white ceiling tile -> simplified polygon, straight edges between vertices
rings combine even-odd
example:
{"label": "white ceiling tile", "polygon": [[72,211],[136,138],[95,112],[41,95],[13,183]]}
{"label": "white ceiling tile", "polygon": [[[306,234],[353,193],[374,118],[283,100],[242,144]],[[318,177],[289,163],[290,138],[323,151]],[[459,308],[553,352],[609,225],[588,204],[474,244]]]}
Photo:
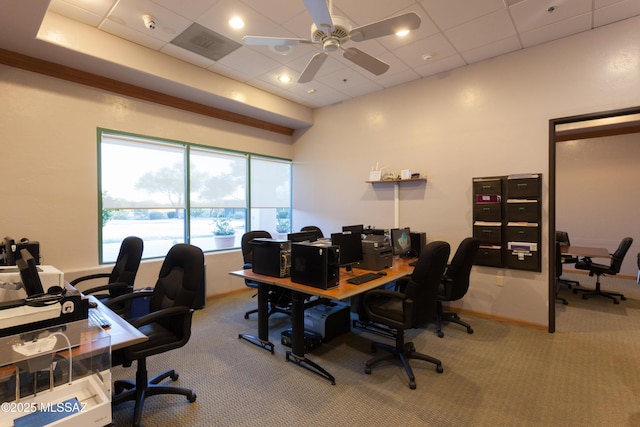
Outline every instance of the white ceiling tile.
{"label": "white ceiling tile", "polygon": [[608,1],[609,4],[601,8],[596,8],[594,15],[594,26],[597,27],[609,24],[633,16],[640,15],[640,1],[636,0],[625,0],[623,1],[614,2]]}
{"label": "white ceiling tile", "polygon": [[302,1],[281,0],[242,0],[243,3],[257,11],[270,20],[280,25],[281,25],[289,21],[296,16],[302,13],[306,13],[306,10]]}
{"label": "white ceiling tile", "polygon": [[592,0],[566,0],[562,1],[554,0],[540,0],[536,1],[524,1],[510,7],[510,11],[517,29],[521,33],[546,26],[580,15],[591,12],[592,8]]}
{"label": "white ceiling tile", "polygon": [[213,60],[189,51],[170,43],[166,43],[160,50],[161,52],[171,56],[175,57],[184,61],[203,68],[207,68],[216,63]]}
{"label": "white ceiling tile", "polygon": [[591,29],[592,19],[592,13],[586,13],[581,15],[540,28],[535,29],[521,34],[521,40],[524,47],[529,47],[557,39]]}
{"label": "white ceiling tile", "polygon": [[460,53],[466,62],[470,64],[518,50],[522,48],[520,40],[515,36],[509,38],[500,40],[494,43]]}
{"label": "white ceiling tile", "polygon": [[417,73],[423,77],[425,77],[447,71],[467,65],[464,60],[460,55],[456,54],[433,62],[430,61],[425,63],[425,65],[420,66],[413,68]]}
{"label": "white ceiling tile", "polygon": [[[118,2],[109,15],[107,20],[100,28],[105,27],[107,22],[115,23],[146,36],[167,42],[171,41],[174,37],[188,27],[192,23],[188,19],[165,8],[149,0],[129,0]],[[156,20],[157,24],[156,29],[152,30],[147,28],[143,19],[143,15],[152,15]],[[112,24],[108,27],[113,31],[118,31]]]}
{"label": "white ceiling tile", "polygon": [[194,21],[201,15],[216,4],[219,0],[190,0],[186,1],[166,0],[151,0],[154,2],[173,12],[182,16],[192,21]]}
{"label": "white ceiling tile", "polygon": [[505,6],[502,0],[424,0],[420,2],[423,8],[440,28],[440,30],[446,30],[460,25],[500,10],[504,10]]}
{"label": "white ceiling tile", "polygon": [[516,35],[516,31],[506,10],[501,10],[443,32],[451,43],[455,46],[458,51],[466,51],[504,39],[511,37]]}
{"label": "white ceiling tile", "polygon": [[217,63],[226,67],[237,70],[248,76],[256,77],[266,72],[277,68],[282,65],[272,59],[249,50],[240,48],[220,59]]}
{"label": "white ceiling tile", "polygon": [[412,0],[395,0],[391,1],[387,0],[333,0],[334,10],[336,7],[343,11],[346,17],[348,17],[355,26],[360,26],[379,21],[400,14],[399,12],[416,3]]}
{"label": "white ceiling tile", "polygon": [[[215,5],[199,17],[196,22],[237,42],[242,42],[242,37],[249,34],[254,35],[273,35],[277,29],[277,25],[260,13],[241,2],[234,0],[219,0]],[[244,20],[245,24],[244,28],[240,29],[235,29],[231,28],[228,22],[233,16],[239,16]]]}
{"label": "white ceiling tile", "polygon": [[376,79],[376,83],[380,85],[385,88],[389,88],[398,85],[420,78],[420,75],[411,69],[405,67],[405,69],[394,73],[392,68],[386,73]]}
{"label": "white ceiling tile", "polygon": [[52,0],[48,9],[74,20],[80,21],[92,26],[98,26],[103,19],[104,19],[116,0]]}
{"label": "white ceiling tile", "polygon": [[164,46],[166,42],[157,38],[148,35],[142,32],[129,28],[109,19],[106,19],[99,28],[106,32],[154,50],[158,50]]}
{"label": "white ceiling tile", "polygon": [[393,50],[394,54],[410,67],[422,67],[425,63],[423,57],[427,54],[431,56],[434,61],[448,57],[456,53],[456,51],[446,38],[441,33],[437,34],[404,47]]}

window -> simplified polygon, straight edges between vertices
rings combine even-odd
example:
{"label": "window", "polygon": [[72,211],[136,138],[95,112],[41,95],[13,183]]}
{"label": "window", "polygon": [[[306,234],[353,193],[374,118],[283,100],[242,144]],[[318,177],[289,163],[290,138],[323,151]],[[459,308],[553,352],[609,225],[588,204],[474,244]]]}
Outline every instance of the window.
{"label": "window", "polygon": [[126,135],[101,129],[99,140],[99,197],[101,215],[99,221],[100,263],[115,262],[122,241],[126,236],[135,235],[144,239],[144,258],[163,257],[174,244],[184,242],[199,246],[204,252],[239,247],[242,234],[248,229],[266,229],[273,234],[289,232],[291,211],[291,161],[176,142]]}

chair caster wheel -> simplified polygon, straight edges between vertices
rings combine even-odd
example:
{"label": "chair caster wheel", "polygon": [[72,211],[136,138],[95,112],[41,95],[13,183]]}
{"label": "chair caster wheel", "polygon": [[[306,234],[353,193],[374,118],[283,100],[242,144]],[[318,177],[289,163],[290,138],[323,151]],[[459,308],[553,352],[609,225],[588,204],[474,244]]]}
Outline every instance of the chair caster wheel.
{"label": "chair caster wheel", "polygon": [[439,338],[443,338],[444,337],[444,333],[440,331],[439,332],[438,330],[437,335]]}
{"label": "chair caster wheel", "polygon": [[191,403],[195,402],[197,397],[196,393],[191,393],[191,395],[187,397],[188,401]]}
{"label": "chair caster wheel", "polygon": [[443,373],[444,371],[443,367],[441,366],[443,365],[437,365],[436,370],[437,373]]}
{"label": "chair caster wheel", "polygon": [[410,389],[415,390],[416,388],[416,382],[414,381],[410,381],[409,384]]}
{"label": "chair caster wheel", "polygon": [[365,374],[371,374],[371,368],[369,367],[365,367],[364,372],[365,370]]}
{"label": "chair caster wheel", "polygon": [[468,334],[472,334],[474,333],[473,329],[469,327],[468,329],[467,327],[467,332]]}
{"label": "chair caster wheel", "polygon": [[619,301],[617,300],[613,300],[614,304],[619,304]]}
{"label": "chair caster wheel", "polygon": [[627,298],[625,296],[621,296],[620,300],[621,299],[622,300],[626,300]]}
{"label": "chair caster wheel", "polygon": [[586,300],[587,299],[587,295],[585,294],[584,294],[581,296],[583,297],[581,298]]}
{"label": "chair caster wheel", "polygon": [[179,377],[179,374],[174,372],[172,376],[171,374],[170,377],[172,381],[176,381]]}
{"label": "chair caster wheel", "polygon": [[249,315],[247,314],[245,314],[244,317],[244,319],[248,320],[249,319]]}

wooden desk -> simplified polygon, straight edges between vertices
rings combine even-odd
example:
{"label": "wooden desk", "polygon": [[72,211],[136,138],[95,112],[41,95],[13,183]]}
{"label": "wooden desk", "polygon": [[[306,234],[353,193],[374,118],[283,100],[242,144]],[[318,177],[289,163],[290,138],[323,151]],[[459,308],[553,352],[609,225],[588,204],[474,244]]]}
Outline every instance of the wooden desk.
{"label": "wooden desk", "polygon": [[569,255],[581,257],[594,258],[610,258],[610,254],[606,248],[592,247],[572,246],[561,245],[560,250],[562,255]]}
{"label": "wooden desk", "polygon": [[268,294],[270,286],[278,286],[292,291],[292,313],[291,317],[292,331],[292,350],[286,352],[286,360],[291,361],[327,379],[335,386],[335,378],[326,370],[306,357],[304,353],[304,318],[305,300],[310,296],[314,296],[336,300],[343,300],[405,277],[413,272],[413,267],[408,264],[416,259],[410,259],[395,257],[391,268],[385,269],[387,275],[360,285],[352,285],[346,280],[372,271],[355,268],[350,272],[340,271],[340,278],[338,286],[325,290],[292,282],[289,277],[281,278],[257,274],[250,270],[241,270],[230,272],[231,275],[258,282],[258,337],[248,334],[239,334],[239,337],[274,353],[274,345],[269,341],[268,330]]}
{"label": "wooden desk", "polygon": [[97,303],[98,307],[90,310],[97,310],[108,320],[111,325],[109,328],[105,328],[111,339],[111,347],[112,351],[146,341],[148,338],[136,328],[119,316],[93,296],[89,294],[88,299]]}

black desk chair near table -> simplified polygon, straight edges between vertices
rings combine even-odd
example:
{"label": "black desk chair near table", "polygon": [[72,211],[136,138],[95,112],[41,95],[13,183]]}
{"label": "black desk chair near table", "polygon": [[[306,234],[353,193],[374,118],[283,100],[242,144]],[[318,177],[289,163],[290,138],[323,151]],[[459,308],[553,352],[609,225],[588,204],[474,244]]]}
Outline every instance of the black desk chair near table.
{"label": "black desk chair near table", "polygon": [[107,306],[138,297],[150,296],[150,313],[135,319],[126,319],[148,337],[147,341],[113,352],[112,357],[112,364],[128,367],[137,361],[136,381],[115,381],[114,386],[113,406],[126,401],[135,400],[135,405],[132,426],[140,426],[145,398],[161,394],[175,394],[184,395],[190,403],[196,401],[196,395],[193,390],[159,383],[168,377],[173,381],[177,380],[178,374],[173,370],[169,370],[149,379],[146,364],[147,357],[182,347],[188,342],[191,334],[191,325],[196,297],[202,292],[204,273],[204,255],[200,248],[186,244],[176,244],[169,250],[162,265],[155,287],[151,290],[138,291],[118,297],[109,301]]}
{"label": "black desk chair near table", "polygon": [[315,226],[303,226],[300,231],[303,232],[308,231],[313,232],[316,234],[316,238],[319,239],[325,238],[324,237],[323,233],[319,227]]}
{"label": "black desk chair near table", "polygon": [[[114,267],[110,273],[100,273],[79,277],[69,283],[74,287],[83,282],[98,279],[108,279],[107,284],[90,288],[82,291],[83,294],[92,294],[97,298],[104,303],[113,298],[133,292],[134,287],[134,283],[141,260],[143,251],[143,241],[140,237],[130,236],[123,239]],[[124,306],[113,307],[114,312],[120,313],[125,310]]]}
{"label": "black desk chair near table", "polygon": [[560,242],[556,241],[556,253],[555,260],[556,258],[555,273],[556,280],[555,293],[555,297],[556,301],[559,301],[566,305],[569,303],[566,299],[559,296],[560,280],[562,273],[563,266],[562,257],[560,246]]}
{"label": "black desk chair near table", "polygon": [[625,256],[634,240],[630,237],[624,237],[615,252],[611,256],[610,264],[601,264],[592,262],[590,258],[586,257],[579,261],[575,266],[576,269],[589,271],[589,276],[596,275],[596,285],[595,289],[574,288],[573,293],[583,292],[582,298],[585,299],[595,296],[602,296],[612,299],[615,304],[619,304],[618,296],[622,300],[626,300],[626,297],[620,293],[601,291],[600,275],[608,275],[612,276],[618,274]]}
{"label": "black desk chair near table", "polygon": [[[555,240],[562,246],[571,246],[569,237],[568,232],[564,231],[560,231],[556,230],[555,235]],[[561,255],[561,264],[570,264],[574,265],[579,261],[578,257],[570,255]],[[570,289],[574,286],[580,286],[579,281],[560,278],[558,278],[558,283],[565,285]]]}
{"label": "black desk chair near table", "polygon": [[480,240],[476,238],[469,237],[464,239],[458,247],[449,265],[448,264],[441,283],[438,294],[438,304],[436,318],[436,332],[439,337],[443,337],[444,335],[441,329],[442,322],[449,322],[456,323],[466,328],[468,333],[472,334],[473,330],[469,324],[461,320],[458,314],[454,312],[443,311],[442,301],[447,302],[456,301],[462,298],[467,293],[469,286],[469,278],[474,259],[479,248]]}
{"label": "black desk chair near table", "polygon": [[[268,301],[269,306],[268,315],[270,316],[275,313],[279,313],[291,315],[291,308],[292,300],[290,291],[279,287],[269,286]],[[253,230],[242,235],[241,242],[241,248],[244,262],[243,269],[252,269],[253,246],[249,243],[254,239],[259,238],[272,238],[269,232],[261,230]],[[254,289],[258,289],[258,283],[250,280],[245,280],[245,285]],[[248,319],[251,314],[259,312],[257,308],[246,312],[243,318]]]}
{"label": "black desk chair near table", "polygon": [[392,359],[400,359],[409,378],[409,385],[412,390],[416,388],[415,377],[407,359],[420,359],[436,364],[436,372],[443,373],[442,362],[434,357],[416,352],[414,344],[410,342],[405,343],[404,330],[419,327],[432,320],[437,312],[437,293],[450,253],[450,245],[445,242],[435,241],[426,245],[422,251],[411,276],[403,292],[380,289],[371,290],[364,295],[363,306],[368,318],[372,321],[380,323],[396,330],[395,346],[378,342],[373,342],[371,348],[372,352],[381,349],[390,353],[381,354],[367,361],[365,365],[365,373],[370,374],[372,367],[383,360]]}

